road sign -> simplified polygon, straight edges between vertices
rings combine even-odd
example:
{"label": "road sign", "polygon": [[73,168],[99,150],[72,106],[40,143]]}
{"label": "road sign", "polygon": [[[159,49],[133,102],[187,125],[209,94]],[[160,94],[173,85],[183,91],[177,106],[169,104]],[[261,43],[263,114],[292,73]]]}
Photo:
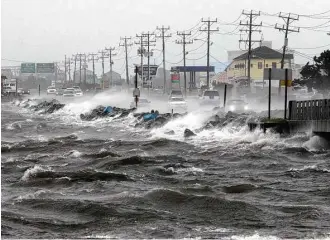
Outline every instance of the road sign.
{"label": "road sign", "polygon": [[22,63],[21,66],[21,73],[35,73],[35,63]]}
{"label": "road sign", "polygon": [[[287,87],[292,87],[292,80],[287,80]],[[285,80],[280,80],[280,84],[281,86],[285,86]]]}
{"label": "road sign", "polygon": [[[158,66],[156,65],[150,65],[150,76],[155,76],[157,72]],[[146,76],[148,75],[148,66],[144,65],[143,66],[143,75]],[[141,77],[141,66],[138,66],[138,73]]]}
{"label": "road sign", "polygon": [[55,71],[55,64],[53,63],[37,63],[37,73],[54,73]]}
{"label": "road sign", "polygon": [[[271,68],[271,80],[278,80],[285,79],[285,69],[283,69]],[[264,74],[263,75],[265,80],[268,80],[269,78],[269,68],[265,68],[264,70]],[[288,69],[288,79],[292,79],[292,69]]]}
{"label": "road sign", "polygon": [[136,97],[140,97],[140,90],[137,88],[133,90],[133,96]]}

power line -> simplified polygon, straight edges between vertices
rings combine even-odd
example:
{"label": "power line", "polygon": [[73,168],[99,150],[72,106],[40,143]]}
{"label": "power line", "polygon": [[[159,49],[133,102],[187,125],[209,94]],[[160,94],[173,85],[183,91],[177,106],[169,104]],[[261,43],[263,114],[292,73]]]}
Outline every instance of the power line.
{"label": "power line", "polygon": [[150,73],[150,56],[154,55],[152,54],[154,53],[150,52],[150,46],[156,46],[153,44],[152,45],[149,43],[152,43],[157,42],[154,40],[150,40],[151,35],[152,36],[155,36],[155,34],[148,31],[148,33],[144,33],[141,35],[147,38],[146,44],[147,42],[147,49],[148,65],[148,73],[147,77],[148,85],[148,90],[150,86],[149,81],[151,80]]}
{"label": "power line", "polygon": [[253,17],[258,16],[260,16],[260,12],[256,13],[253,12],[253,10],[249,11],[251,12],[247,12],[243,11],[242,14],[248,16],[249,16],[249,21],[245,22],[247,23],[242,23],[240,20],[240,25],[243,26],[247,26],[249,27],[248,31],[247,29],[240,29],[241,32],[245,31],[249,33],[249,35],[248,40],[239,40],[239,43],[243,42],[247,43],[248,41],[248,85],[250,88],[251,80],[251,56],[252,50],[251,52],[252,42],[262,42],[259,40],[252,40],[252,33],[255,32],[261,32],[261,30],[255,30],[251,28],[255,27],[259,27],[262,26],[262,23],[258,24],[253,24]]}
{"label": "power line", "polygon": [[161,31],[161,35],[156,35],[156,37],[161,38],[162,38],[162,47],[163,61],[162,59],[163,65],[163,73],[164,81],[163,92],[165,95],[166,91],[166,71],[165,66],[166,62],[165,57],[165,38],[169,38],[173,35],[169,34],[165,35],[165,32],[169,30],[171,28],[169,27],[166,28],[163,26],[160,28],[159,29],[157,25],[157,30],[159,30]]}
{"label": "power line", "polygon": [[314,49],[323,48],[329,46],[330,46],[330,44],[325,45],[316,47],[308,48],[289,48],[292,49]]}
{"label": "power line", "polygon": [[102,89],[104,89],[104,74],[105,76],[104,69],[104,60],[106,56],[107,58],[106,53],[106,51],[103,50],[98,52],[102,55],[98,58],[102,59]]}
{"label": "power line", "polygon": [[184,69],[184,85],[185,97],[187,93],[186,80],[186,44],[191,44],[194,42],[190,40],[191,41],[186,41],[186,36],[192,35],[191,34],[191,32],[187,33],[183,31],[184,32],[177,32],[177,35],[182,37],[182,40],[179,41],[178,39],[176,42],[178,44],[182,44],[183,46],[183,53]]}
{"label": "power line", "polygon": [[114,64],[112,60],[112,56],[115,56],[116,54],[112,52],[116,49],[113,47],[108,47],[110,48],[105,48],[105,50],[109,51],[109,57],[110,71],[109,75],[110,73],[110,80],[109,87],[110,85],[113,86],[112,75],[112,65]]}
{"label": "power line", "polygon": [[207,29],[200,29],[200,31],[208,32],[207,33],[207,89],[209,89],[209,81],[210,83],[209,74],[209,68],[210,62],[209,64],[210,50],[210,33],[213,32],[218,31],[218,27],[217,29],[211,29],[211,26],[212,24],[217,22],[217,19],[213,20],[208,19],[208,20],[201,19],[203,20],[200,20],[204,23],[207,23]]}
{"label": "power line", "polygon": [[95,53],[91,53],[87,55],[92,58],[89,59],[89,61],[92,61],[93,65],[93,83],[95,89],[95,83],[96,85],[95,80],[95,60],[98,60],[98,58],[95,59],[95,57],[99,54]]}
{"label": "power line", "polygon": [[130,42],[128,45],[127,40],[131,40],[131,37],[126,37],[122,38],[121,36],[121,40],[124,40],[124,44],[120,44],[118,45],[123,46],[125,47],[125,51],[126,67],[126,79],[128,89],[129,87],[129,81],[128,66],[128,59],[127,46],[132,46],[132,45]]}
{"label": "power line", "polygon": [[[300,17],[295,14],[289,13],[282,13],[282,11],[279,15],[279,17],[283,19],[286,25],[287,26],[278,27],[276,23],[275,28],[276,29],[277,29],[280,31],[285,31],[285,35],[284,42],[283,50],[281,64],[281,69],[285,68],[284,67],[285,55],[286,49],[288,45],[288,33],[293,32],[299,32],[299,29],[289,28],[289,25],[294,21],[298,21]],[[281,84],[279,81],[279,86],[278,91],[280,95],[281,89]]]}

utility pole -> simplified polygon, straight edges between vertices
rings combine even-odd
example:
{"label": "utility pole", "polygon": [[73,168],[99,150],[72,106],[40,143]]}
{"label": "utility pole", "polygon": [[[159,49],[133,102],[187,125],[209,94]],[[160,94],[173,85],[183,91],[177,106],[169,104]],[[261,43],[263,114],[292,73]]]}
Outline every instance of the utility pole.
{"label": "utility pole", "polygon": [[81,84],[81,63],[82,59],[81,61],[82,54],[79,54],[79,70],[80,68],[79,73],[80,71],[79,76],[79,87]]}
{"label": "utility pole", "polygon": [[98,52],[102,54],[100,55],[102,56],[98,57],[102,59],[102,89],[104,89],[104,58],[106,57],[105,53],[106,55],[106,51],[102,51],[104,50]]}
{"label": "utility pole", "polygon": [[183,30],[183,32],[177,32],[177,35],[182,37],[182,40],[176,40],[177,45],[178,44],[182,44],[183,46],[183,52],[184,68],[184,88],[185,98],[187,94],[186,79],[186,52],[185,45],[187,44],[191,44],[194,42],[192,41],[186,41],[186,36],[192,35],[191,34],[191,32],[187,33],[186,34]]}
{"label": "utility pole", "polygon": [[105,48],[105,50],[109,51],[109,55],[110,67],[110,78],[109,87],[113,85],[112,78],[112,64],[113,66],[112,56],[113,56],[117,55],[112,52],[113,51],[115,50],[114,46],[113,48],[109,47],[110,48]]}
{"label": "utility pole", "polygon": [[[285,21],[285,25],[284,25],[281,27],[279,27],[276,23],[275,29],[277,29],[280,31],[284,31],[285,33],[284,43],[282,55],[281,64],[281,69],[285,68],[284,67],[285,61],[285,57],[286,49],[288,45],[288,33],[291,32],[299,32],[299,28],[297,29],[293,29],[295,28],[290,29],[289,26],[293,21],[298,21],[299,19],[299,15],[297,15],[289,13],[284,13],[280,12],[279,17],[283,19]],[[281,84],[279,80],[279,88],[278,92],[280,95],[281,91]]]}
{"label": "utility pole", "polygon": [[77,58],[77,54],[72,56],[75,58],[74,59],[74,68],[73,81],[75,85],[76,82],[76,66]]}
{"label": "utility pole", "polygon": [[142,56],[141,57],[141,77],[142,87],[143,89],[144,78],[143,80],[144,76],[143,78],[144,73],[143,62],[143,56],[145,53],[145,51],[144,46],[145,46],[143,42],[143,32],[141,35],[137,35],[136,33],[136,37],[140,38],[140,42],[135,42],[135,44],[140,44],[140,49],[138,49],[138,55]]}
{"label": "utility pole", "polygon": [[85,53],[84,56],[84,87],[86,87],[87,77],[87,73],[86,75],[87,69],[87,58]]}
{"label": "utility pole", "polygon": [[71,58],[68,58],[68,72],[69,78],[68,82],[71,82]]}
{"label": "utility pole", "polygon": [[131,43],[127,44],[127,40],[131,40],[131,37],[123,37],[125,38],[121,38],[121,40],[124,40],[124,44],[119,44],[119,46],[123,46],[125,47],[125,51],[126,67],[126,76],[127,88],[129,88],[129,80],[128,65],[128,57],[127,46],[132,46],[132,44]]}
{"label": "utility pole", "polygon": [[242,15],[246,15],[249,16],[249,21],[245,22],[247,23],[242,23],[240,20],[240,25],[249,27],[249,29],[248,30],[244,29],[240,29],[240,31],[245,31],[249,33],[249,35],[248,40],[239,40],[239,42],[248,42],[249,46],[248,47],[248,87],[250,87],[251,83],[251,51],[252,43],[257,42],[262,42],[259,40],[252,40],[252,33],[255,32],[261,32],[261,30],[257,30],[252,28],[254,27],[258,27],[262,26],[262,23],[258,24],[253,24],[253,17],[255,17],[260,16],[260,12],[256,13],[254,13],[252,9],[250,12],[245,12],[243,9]]}
{"label": "utility pole", "polygon": [[150,56],[154,55],[153,54],[153,52],[150,52],[150,46],[156,46],[153,44],[152,45],[149,43],[153,43],[156,42],[156,40],[150,40],[150,36],[154,36],[156,34],[151,33],[150,34],[148,30],[148,33],[142,34],[144,37],[147,37],[147,43],[146,41],[147,46],[147,50],[148,64],[148,73],[147,77],[148,85],[148,89],[150,88],[150,84],[149,84],[151,80],[150,73]]}
{"label": "utility pole", "polygon": [[95,85],[95,60],[98,60],[94,58],[96,57],[95,56],[99,55],[95,53],[91,53],[87,56],[92,57],[88,60],[91,61],[92,61],[93,65],[93,83],[94,89],[96,88]]}
{"label": "utility pole", "polygon": [[209,64],[210,54],[210,33],[213,32],[218,31],[218,29],[219,28],[211,30],[210,27],[212,26],[210,25],[217,22],[217,19],[213,20],[210,20],[210,18],[207,20],[203,20],[203,18],[202,18],[201,22],[207,23],[207,29],[200,29],[200,31],[207,31],[208,35],[207,40],[207,89],[209,89],[210,81],[209,74],[210,62]]}
{"label": "utility pole", "polygon": [[157,30],[159,30],[161,31],[161,35],[158,35],[155,37],[162,38],[162,44],[163,64],[163,73],[164,79],[163,94],[167,93],[166,92],[166,74],[165,63],[166,65],[165,58],[165,38],[168,38],[172,36],[171,34],[164,35],[167,30],[170,30],[170,27],[165,28],[163,25],[160,29],[157,25]]}
{"label": "utility pole", "polygon": [[82,65],[81,66],[82,62],[82,56],[86,55],[81,53],[75,55],[79,57],[79,87],[81,84],[81,79],[82,81],[81,77]]}
{"label": "utility pole", "polygon": [[64,81],[66,84],[67,80],[67,62],[66,61],[67,59],[65,54],[64,68],[65,67]]}

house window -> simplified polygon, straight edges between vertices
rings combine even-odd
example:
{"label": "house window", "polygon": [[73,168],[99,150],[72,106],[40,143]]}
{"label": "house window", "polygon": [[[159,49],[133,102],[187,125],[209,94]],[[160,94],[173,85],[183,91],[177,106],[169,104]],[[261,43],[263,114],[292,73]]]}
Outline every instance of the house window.
{"label": "house window", "polygon": [[277,63],[276,62],[272,62],[272,68],[277,68]]}
{"label": "house window", "polygon": [[268,64],[266,64],[266,68],[268,68]]}
{"label": "house window", "polygon": [[262,69],[262,62],[258,62],[258,69]]}
{"label": "house window", "polygon": [[251,68],[253,68],[253,64],[251,64]]}

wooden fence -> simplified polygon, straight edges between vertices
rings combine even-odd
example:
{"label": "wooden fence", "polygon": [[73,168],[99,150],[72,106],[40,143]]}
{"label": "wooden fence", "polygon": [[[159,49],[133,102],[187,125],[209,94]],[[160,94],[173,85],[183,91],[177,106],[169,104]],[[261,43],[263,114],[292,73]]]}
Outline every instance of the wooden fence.
{"label": "wooden fence", "polygon": [[330,120],[330,99],[320,99],[322,100],[318,100],[296,101],[289,101],[289,120]]}

